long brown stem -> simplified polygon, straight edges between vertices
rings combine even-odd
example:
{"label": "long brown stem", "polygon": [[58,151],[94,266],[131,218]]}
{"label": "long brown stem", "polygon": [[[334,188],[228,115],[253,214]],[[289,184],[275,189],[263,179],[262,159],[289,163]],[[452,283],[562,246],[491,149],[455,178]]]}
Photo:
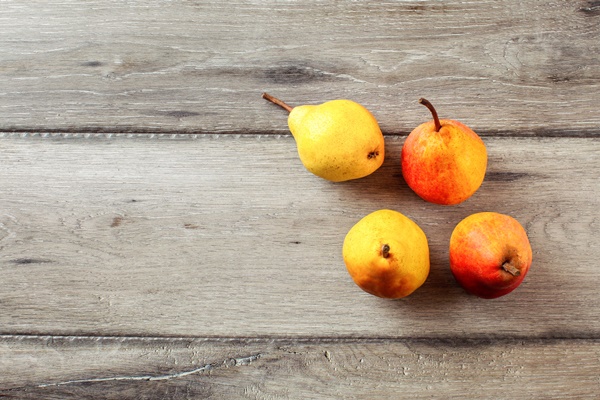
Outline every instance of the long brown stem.
{"label": "long brown stem", "polygon": [[419,98],[419,103],[422,104],[428,108],[432,114],[434,120],[436,133],[437,132],[441,129],[441,125],[436,111],[432,104],[427,100],[423,98]]}
{"label": "long brown stem", "polygon": [[518,277],[521,273],[522,272],[507,261],[501,267],[503,270],[507,272],[516,277],[517,275]]}
{"label": "long brown stem", "polygon": [[267,93],[263,93],[261,97],[283,108],[289,112],[291,112],[293,108],[281,100],[272,96],[271,95]]}

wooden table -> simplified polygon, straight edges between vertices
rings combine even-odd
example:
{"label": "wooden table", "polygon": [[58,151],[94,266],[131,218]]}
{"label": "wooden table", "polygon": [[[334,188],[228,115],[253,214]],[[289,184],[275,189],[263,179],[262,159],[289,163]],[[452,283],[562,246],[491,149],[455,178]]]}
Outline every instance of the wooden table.
{"label": "wooden table", "polygon": [[[1,0],[0,5],[0,149],[2,164],[0,200],[0,398],[136,398],[293,399],[494,398],[499,399],[598,398],[600,391],[600,186],[600,4],[596,1],[394,1],[390,2],[230,1]],[[374,175],[355,181],[331,184],[304,170],[287,127],[287,113],[260,98],[265,90],[293,105],[314,104],[337,98],[353,99],[373,111],[386,137],[386,162]],[[485,182],[474,196],[460,205],[444,207],[423,202],[402,180],[398,156],[407,133],[431,116],[416,100],[422,96],[434,102],[442,118],[459,119],[480,134],[488,147],[489,164]],[[418,222],[429,238],[432,268],[425,285],[406,299],[394,301],[372,297],[353,284],[340,257],[345,232],[364,215],[380,208],[396,209]],[[511,214],[526,227],[535,254],[532,269],[522,285],[512,294],[493,301],[467,295],[454,281],[448,266],[448,243],[453,227],[470,213],[487,210]]]}

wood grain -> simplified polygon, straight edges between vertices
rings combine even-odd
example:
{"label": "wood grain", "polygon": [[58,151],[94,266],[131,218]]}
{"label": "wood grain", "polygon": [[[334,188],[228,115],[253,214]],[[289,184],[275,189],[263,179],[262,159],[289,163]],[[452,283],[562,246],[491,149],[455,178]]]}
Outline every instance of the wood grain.
{"label": "wood grain", "polygon": [[[600,136],[600,6],[598,1],[483,0],[478,2],[401,0],[392,2],[241,0],[227,1],[4,0],[0,2],[0,308],[0,397],[24,399],[107,398],[164,399],[409,398],[594,399],[600,390],[599,204]],[[259,97],[266,90],[294,106],[340,98],[356,100],[372,111],[386,135],[387,160],[379,172],[357,181],[334,185],[313,176],[302,168],[286,125],[286,113]],[[424,96],[433,102],[442,118],[460,119],[484,137],[491,161],[484,185],[468,202],[449,208],[422,202],[403,182],[398,159],[404,135],[431,116],[416,100]],[[397,209],[416,221],[429,237],[432,271],[424,286],[405,300],[386,301],[361,292],[348,277],[341,256],[341,244],[348,229],[361,217],[379,208]],[[448,267],[448,240],[456,222],[476,211],[497,211],[513,215],[525,226],[533,246],[535,263],[521,288],[493,302],[469,296],[455,284]]]}
{"label": "wood grain", "polygon": [[[593,138],[486,138],[490,159],[486,182],[470,200],[452,208],[422,202],[402,181],[398,160],[403,138],[386,136],[386,163],[375,174],[360,180],[335,185],[309,174],[299,162],[291,136],[262,136],[66,135],[6,135],[0,142],[4,164],[0,221],[0,334],[25,334],[224,337],[469,338],[598,338],[600,334],[599,260],[598,178],[600,142]],[[428,236],[433,270],[424,286],[405,300],[387,301],[363,293],[350,279],[341,258],[341,244],[348,229],[364,215],[379,208],[397,209],[417,222]],[[511,295],[488,302],[465,294],[449,273],[447,246],[453,226],[470,213],[487,210],[511,214],[526,227],[534,250],[534,266],[521,287]]]}
{"label": "wood grain", "polygon": [[[0,396],[9,398],[36,399],[92,398],[97,399],[183,398],[218,399],[317,399],[462,398],[487,398],[492,394],[499,399],[572,399],[595,398],[600,388],[600,347],[598,341],[426,341],[370,342],[324,341],[320,342],[276,341],[240,341],[110,339],[40,337],[36,338],[0,338]],[[38,368],[41,361],[45,368]]]}
{"label": "wood grain", "polygon": [[286,133],[285,115],[260,99],[261,91],[270,91],[294,105],[318,103],[336,98],[348,98],[362,103],[375,114],[386,134],[405,134],[429,118],[428,112],[416,102],[419,97],[429,97],[443,117],[461,120],[483,135],[552,136],[596,136],[600,131],[600,89],[600,15],[596,1],[541,2],[534,0],[506,1],[401,1],[378,4],[355,2],[206,1],[31,0],[4,0],[0,12],[0,130],[9,131],[259,133]]}

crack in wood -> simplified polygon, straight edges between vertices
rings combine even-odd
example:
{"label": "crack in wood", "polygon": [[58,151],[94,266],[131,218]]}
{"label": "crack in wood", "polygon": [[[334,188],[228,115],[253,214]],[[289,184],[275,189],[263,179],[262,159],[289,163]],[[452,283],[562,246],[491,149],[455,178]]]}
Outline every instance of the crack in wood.
{"label": "crack in wood", "polygon": [[259,359],[264,355],[262,353],[258,353],[247,356],[226,359],[221,362],[206,364],[200,367],[191,370],[173,373],[172,374],[154,375],[126,376],[121,376],[98,378],[79,379],[60,382],[39,384],[35,386],[41,388],[85,384],[104,382],[127,381],[161,381],[181,378],[187,376],[206,372],[225,367],[231,367],[246,366]]}
{"label": "crack in wood", "polygon": [[600,15],[600,1],[587,1],[587,5],[579,8],[579,11],[589,16],[596,16]]}

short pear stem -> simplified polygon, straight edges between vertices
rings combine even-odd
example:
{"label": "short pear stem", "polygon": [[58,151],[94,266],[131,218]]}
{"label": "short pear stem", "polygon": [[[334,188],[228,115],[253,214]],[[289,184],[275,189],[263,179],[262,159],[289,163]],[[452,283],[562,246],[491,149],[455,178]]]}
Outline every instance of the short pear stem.
{"label": "short pear stem", "polygon": [[439,132],[441,128],[441,124],[439,120],[438,115],[435,109],[431,103],[427,100],[423,98],[419,98],[419,103],[422,104],[427,107],[430,111],[433,117],[435,125],[435,132]]}
{"label": "short pear stem", "polygon": [[507,272],[516,277],[517,275],[518,277],[521,273],[522,272],[507,261],[501,267],[503,270]]}
{"label": "short pear stem", "polygon": [[291,112],[293,108],[281,100],[275,97],[274,97],[267,93],[263,93],[261,97],[283,108],[289,112]]}
{"label": "short pear stem", "polygon": [[388,258],[390,254],[389,255],[390,250],[390,246],[388,244],[384,244],[382,247],[381,251],[383,259],[384,258]]}

